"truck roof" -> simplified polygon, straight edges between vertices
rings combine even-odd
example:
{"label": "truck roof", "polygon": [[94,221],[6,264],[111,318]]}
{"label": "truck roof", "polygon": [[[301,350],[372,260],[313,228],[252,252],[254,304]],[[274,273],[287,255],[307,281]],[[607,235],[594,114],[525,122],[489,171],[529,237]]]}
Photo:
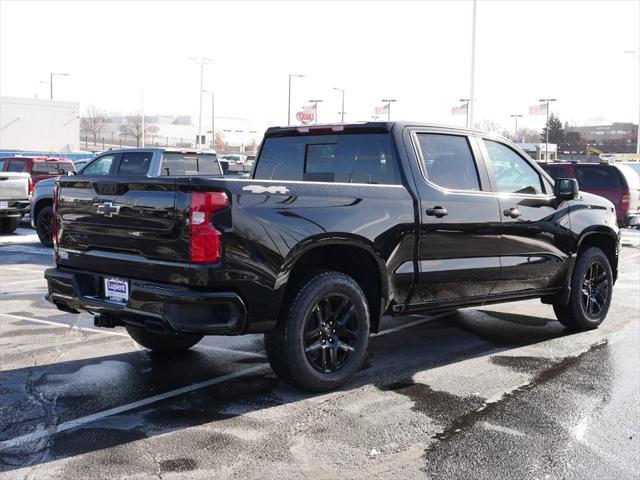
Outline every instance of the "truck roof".
{"label": "truck roof", "polygon": [[407,121],[384,121],[372,122],[368,121],[366,122],[336,123],[272,127],[268,128],[265,133],[265,137],[276,136],[303,135],[310,133],[323,133],[330,134],[331,132],[340,133],[388,133],[395,127],[403,128],[406,127],[418,127],[444,129],[451,131],[458,131],[462,133],[478,133],[487,134],[487,132],[456,126],[430,123]]}

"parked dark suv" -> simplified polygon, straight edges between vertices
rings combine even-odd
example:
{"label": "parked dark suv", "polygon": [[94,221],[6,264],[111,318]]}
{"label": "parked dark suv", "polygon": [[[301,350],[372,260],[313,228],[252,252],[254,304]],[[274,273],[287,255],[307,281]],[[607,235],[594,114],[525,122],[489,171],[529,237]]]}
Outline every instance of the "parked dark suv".
{"label": "parked dark suv", "polygon": [[54,267],[45,271],[49,300],[64,312],[92,312],[98,327],[124,326],[135,342],[163,354],[189,349],[205,335],[238,335],[265,332],[265,347],[272,369],[285,380],[309,390],[320,391],[338,387],[358,371],[364,361],[370,332],[379,332],[382,314],[400,315],[444,311],[477,305],[534,298],[552,305],[558,320],[573,330],[597,329],[608,312],[618,265],[619,235],[613,204],[604,198],[579,191],[575,179],[559,179],[554,183],[529,157],[508,141],[479,131],[404,122],[375,122],[371,123],[272,128],[267,131],[250,178],[199,176],[99,176],[86,174],[58,179],[54,216]]}
{"label": "parked dark suv", "polygon": [[628,165],[622,164],[558,162],[557,163],[541,164],[542,168],[553,178],[573,178],[578,180],[580,190],[592,193],[607,198],[615,205],[618,224],[622,227],[640,225],[640,178],[638,173]]}

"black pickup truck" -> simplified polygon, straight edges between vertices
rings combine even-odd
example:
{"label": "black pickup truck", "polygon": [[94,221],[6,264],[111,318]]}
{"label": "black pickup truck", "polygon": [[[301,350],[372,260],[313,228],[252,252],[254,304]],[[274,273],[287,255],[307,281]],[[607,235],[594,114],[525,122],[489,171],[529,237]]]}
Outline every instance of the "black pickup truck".
{"label": "black pickup truck", "polygon": [[342,385],[357,371],[365,355],[369,333],[379,330],[382,315],[445,311],[461,307],[534,298],[552,305],[559,321],[570,329],[595,329],[607,314],[617,273],[619,233],[613,204],[601,197],[579,192],[575,179],[552,179],[513,144],[502,138],[471,130],[402,122],[373,122],[365,123],[267,129],[251,178],[241,179],[186,176],[145,177],[91,176],[63,177],[58,180],[54,232],[56,267],[46,271],[50,301],[63,311],[94,313],[97,327],[125,326],[135,341],[155,351],[174,352],[190,348],[205,335],[238,335],[264,331],[267,355],[274,371],[287,381],[308,390],[321,391]]}

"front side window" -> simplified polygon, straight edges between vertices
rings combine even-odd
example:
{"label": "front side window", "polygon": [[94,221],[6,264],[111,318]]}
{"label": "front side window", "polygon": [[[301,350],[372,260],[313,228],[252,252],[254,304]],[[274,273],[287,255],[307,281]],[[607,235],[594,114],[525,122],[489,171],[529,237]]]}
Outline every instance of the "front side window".
{"label": "front side window", "polygon": [[23,172],[25,168],[26,163],[25,160],[15,160],[15,159],[10,161],[8,168],[9,173],[10,172]]}
{"label": "front side window", "polygon": [[153,155],[152,152],[132,152],[122,154],[122,157],[119,168],[118,173],[125,175],[146,175],[149,169]]}
{"label": "front side window", "polygon": [[542,181],[541,177],[530,164],[514,151],[505,145],[491,140],[484,139],[483,141],[488,153],[490,163],[492,164],[496,181],[498,191],[502,193],[539,194],[543,193]]}
{"label": "front side window", "polygon": [[598,166],[576,165],[576,175],[578,183],[581,188],[620,188],[621,184],[617,174],[613,167],[603,166]]}
{"label": "front side window", "polygon": [[82,175],[107,175],[110,173],[113,162],[115,158],[115,155],[106,155],[98,158],[82,170]]}
{"label": "front side window", "polygon": [[317,136],[271,137],[266,139],[257,162],[254,179],[267,179],[349,183],[394,184],[401,183],[392,146],[390,134],[369,134],[362,134]]}
{"label": "front side window", "polygon": [[446,189],[476,191],[481,190],[478,174],[475,163],[468,141],[465,136],[430,133],[418,133],[417,137],[422,156],[424,170],[430,182]]}

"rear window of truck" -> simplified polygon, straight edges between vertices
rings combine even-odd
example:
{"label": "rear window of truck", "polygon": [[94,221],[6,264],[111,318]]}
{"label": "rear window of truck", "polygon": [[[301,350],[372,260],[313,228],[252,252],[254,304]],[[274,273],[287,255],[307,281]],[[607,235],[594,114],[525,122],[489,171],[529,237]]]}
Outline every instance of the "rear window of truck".
{"label": "rear window of truck", "polygon": [[198,154],[181,153],[165,152],[163,155],[160,175],[169,176],[182,176],[187,175],[191,176],[204,175],[221,175],[223,172],[216,155],[208,154],[196,155]]}
{"label": "rear window of truck", "polygon": [[587,166],[585,165],[576,165],[576,176],[580,187],[587,188],[621,188],[622,186],[620,179],[616,171],[613,167],[602,165]]}
{"label": "rear window of truck", "polygon": [[400,184],[400,178],[389,134],[353,134],[345,135],[270,137],[265,140],[255,168],[254,179],[262,179],[375,184]]}

